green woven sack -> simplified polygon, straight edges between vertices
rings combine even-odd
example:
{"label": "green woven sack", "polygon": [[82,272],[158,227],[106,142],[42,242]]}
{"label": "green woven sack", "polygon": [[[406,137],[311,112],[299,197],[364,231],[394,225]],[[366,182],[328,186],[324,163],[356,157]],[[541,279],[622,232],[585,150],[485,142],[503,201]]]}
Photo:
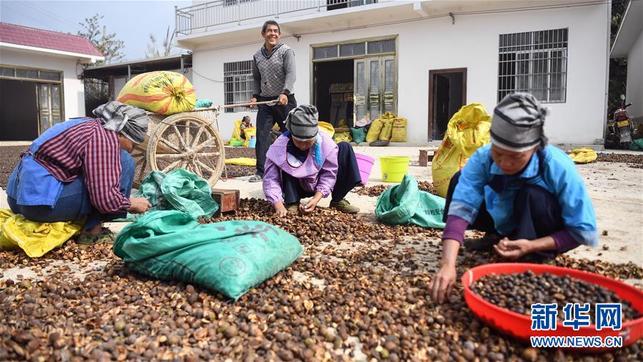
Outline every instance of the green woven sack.
{"label": "green woven sack", "polygon": [[144,275],[163,280],[176,280],[204,287],[236,300],[248,291],[292,264],[303,253],[303,248],[297,238],[276,226],[257,221],[230,221],[208,224],[200,224],[187,214],[173,210],[148,212],[135,222],[125,227],[118,235],[113,247],[114,253],[124,260],[127,267]]}
{"label": "green woven sack", "polygon": [[152,210],[165,210],[170,209],[179,210],[188,213],[194,218],[202,216],[210,217],[218,210],[219,206],[212,197],[211,189],[207,181],[199,176],[184,169],[176,169],[166,174],[158,171],[152,171],[142,182],[137,193],[133,196],[140,197],[145,197],[152,205]]}
{"label": "green woven sack", "polygon": [[365,142],[366,138],[366,132],[364,127],[361,127],[357,128],[352,128],[350,129],[353,142],[355,142],[358,144]]}
{"label": "green woven sack", "polygon": [[396,225],[414,224],[426,228],[444,228],[445,224],[442,220],[445,206],[445,199],[427,192],[419,190],[417,180],[412,176],[406,174],[400,184],[390,187],[381,194],[377,201],[375,212],[377,220],[385,224]]}

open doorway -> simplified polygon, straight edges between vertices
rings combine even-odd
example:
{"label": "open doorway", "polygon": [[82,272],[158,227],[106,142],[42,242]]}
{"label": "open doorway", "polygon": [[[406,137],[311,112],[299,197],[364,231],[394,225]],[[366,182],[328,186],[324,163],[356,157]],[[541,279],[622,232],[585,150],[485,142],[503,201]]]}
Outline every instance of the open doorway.
{"label": "open doorway", "polygon": [[330,123],[336,127],[344,121],[349,127],[352,126],[353,112],[353,93],[354,71],[354,61],[351,59],[345,60],[319,62],[315,62],[313,67],[314,91],[314,103],[318,109],[319,113],[319,119]]}
{"label": "open doorway", "polygon": [[2,131],[0,134],[0,141],[31,141],[38,137],[39,133],[38,122],[39,117],[38,113],[37,94],[36,82],[18,80],[0,79],[0,128]]}
{"label": "open doorway", "polygon": [[455,68],[451,69],[429,70],[429,104],[428,135],[428,140],[439,140],[443,138],[447,128],[448,122],[453,115],[466,103],[466,68]]}

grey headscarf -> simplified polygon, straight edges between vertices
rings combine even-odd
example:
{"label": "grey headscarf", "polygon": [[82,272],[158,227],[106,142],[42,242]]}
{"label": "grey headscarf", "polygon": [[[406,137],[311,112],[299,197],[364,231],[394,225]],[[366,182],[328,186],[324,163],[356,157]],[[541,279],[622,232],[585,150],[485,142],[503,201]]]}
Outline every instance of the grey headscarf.
{"label": "grey headscarf", "polygon": [[533,148],[538,145],[544,147],[547,143],[547,139],[544,133],[544,122],[549,110],[542,106],[539,102],[533,95],[526,93],[513,93],[504,97],[496,107],[494,111],[490,133],[491,137],[491,143],[503,149],[515,152],[522,152]]}
{"label": "grey headscarf", "polygon": [[148,128],[149,118],[145,111],[139,108],[127,105],[117,101],[111,101],[100,106],[93,110],[94,115],[101,119],[104,128],[110,130],[120,133],[135,143],[139,144],[143,142]]}
{"label": "grey headscarf", "polygon": [[304,140],[311,139],[317,136],[318,132],[318,112],[315,106],[311,105],[300,105],[290,111],[286,118],[285,123],[286,128],[290,131],[293,137]]}

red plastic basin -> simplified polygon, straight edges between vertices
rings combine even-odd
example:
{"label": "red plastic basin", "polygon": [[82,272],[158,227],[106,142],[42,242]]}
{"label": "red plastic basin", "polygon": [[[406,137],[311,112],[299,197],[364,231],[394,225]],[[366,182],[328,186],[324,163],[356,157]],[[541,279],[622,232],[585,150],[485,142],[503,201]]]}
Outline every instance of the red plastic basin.
{"label": "red plastic basin", "polygon": [[[530,336],[599,336],[603,338],[609,336],[623,336],[623,346],[630,345],[643,336],[643,317],[623,323],[621,331],[614,331],[608,328],[597,331],[593,325],[582,327],[576,332],[570,327],[564,327],[559,319],[556,331],[531,331],[531,316],[517,313],[490,303],[472,291],[470,287],[477,280],[487,275],[513,274],[531,271],[535,274],[547,273],[575,278],[604,287],[615,293],[621,300],[629,302],[633,308],[643,315],[643,291],[634,287],[607,277],[596,274],[573,269],[539,264],[517,263],[497,263],[478,266],[466,271],[461,279],[464,287],[464,295],[466,303],[476,316],[497,330],[521,340],[528,341]],[[601,349],[591,348],[584,351],[600,351]]]}

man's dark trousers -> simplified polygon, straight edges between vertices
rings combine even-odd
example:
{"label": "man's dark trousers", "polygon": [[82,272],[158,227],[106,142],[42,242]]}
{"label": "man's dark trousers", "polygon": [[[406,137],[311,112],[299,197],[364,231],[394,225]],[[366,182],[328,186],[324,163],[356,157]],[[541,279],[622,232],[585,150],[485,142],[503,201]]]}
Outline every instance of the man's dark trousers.
{"label": "man's dark trousers", "polygon": [[[256,174],[263,177],[264,171],[264,166],[268,149],[272,143],[271,134],[272,127],[277,123],[281,132],[285,131],[285,119],[287,115],[293,108],[297,107],[297,103],[293,94],[289,94],[287,105],[259,105],[257,117],[256,145],[255,150],[257,162],[256,167]],[[256,100],[259,102],[273,100],[279,97],[260,97]]]}

